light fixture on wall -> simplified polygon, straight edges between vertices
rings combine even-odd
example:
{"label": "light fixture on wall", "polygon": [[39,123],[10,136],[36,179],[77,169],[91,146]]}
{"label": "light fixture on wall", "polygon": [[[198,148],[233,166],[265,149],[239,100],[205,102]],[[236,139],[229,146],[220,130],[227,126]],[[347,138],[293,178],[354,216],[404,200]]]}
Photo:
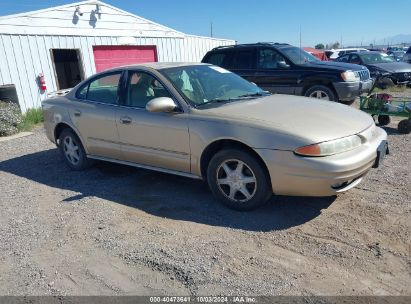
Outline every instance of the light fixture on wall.
{"label": "light fixture on wall", "polygon": [[76,12],[79,16],[83,16],[83,12],[81,10],[80,6],[76,6],[76,7],[75,14]]}
{"label": "light fixture on wall", "polygon": [[95,14],[96,13],[98,16],[100,20],[102,12],[101,10],[101,6],[98,4],[96,4]]}

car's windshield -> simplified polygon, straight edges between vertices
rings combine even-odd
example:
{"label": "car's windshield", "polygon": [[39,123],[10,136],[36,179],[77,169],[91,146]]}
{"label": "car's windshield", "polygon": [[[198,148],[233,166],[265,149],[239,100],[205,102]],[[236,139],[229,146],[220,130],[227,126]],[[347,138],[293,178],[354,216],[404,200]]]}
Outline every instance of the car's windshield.
{"label": "car's windshield", "polygon": [[395,62],[395,60],[393,58],[386,54],[380,53],[362,53],[360,54],[359,54],[364,64],[369,64],[384,63],[388,63]]}
{"label": "car's windshield", "polygon": [[220,67],[209,65],[196,65],[192,66],[186,66],[159,70],[161,73],[170,80],[176,89],[194,106],[200,106],[205,104],[209,104],[213,102],[224,102],[233,101],[246,98],[256,98],[260,96],[267,95],[267,93],[257,86],[245,80],[239,76]]}
{"label": "car's windshield", "polygon": [[297,47],[285,47],[280,50],[295,64],[303,64],[311,62],[315,62],[320,61],[319,59],[312,55]]}

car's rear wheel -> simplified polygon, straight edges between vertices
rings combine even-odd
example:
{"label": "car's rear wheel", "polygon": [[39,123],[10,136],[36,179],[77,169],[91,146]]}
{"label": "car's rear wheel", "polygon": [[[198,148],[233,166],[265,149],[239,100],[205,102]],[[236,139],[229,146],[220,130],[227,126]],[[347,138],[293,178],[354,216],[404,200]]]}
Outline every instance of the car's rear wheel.
{"label": "car's rear wheel", "polygon": [[403,134],[410,134],[411,132],[411,120],[409,119],[403,119],[405,120],[401,120],[398,125],[398,131]]}
{"label": "car's rear wheel", "polygon": [[307,97],[325,100],[332,101],[336,101],[336,97],[333,91],[329,87],[322,85],[315,85],[311,87],[305,92],[305,96]]}
{"label": "car's rear wheel", "polygon": [[72,130],[68,129],[64,129],[61,133],[59,137],[59,147],[64,159],[66,163],[71,169],[76,170],[82,170],[88,168],[92,162],[87,157],[85,151],[81,142],[77,136]]}
{"label": "car's rear wheel", "polygon": [[233,209],[243,211],[254,209],[264,204],[272,194],[271,185],[266,171],[261,163],[257,159],[245,151],[229,149],[218,152],[210,161],[207,172],[207,177],[210,188],[214,195],[227,206]]}
{"label": "car's rear wheel", "polygon": [[379,125],[383,126],[388,125],[391,121],[391,120],[390,116],[386,115],[378,115],[378,121]]}

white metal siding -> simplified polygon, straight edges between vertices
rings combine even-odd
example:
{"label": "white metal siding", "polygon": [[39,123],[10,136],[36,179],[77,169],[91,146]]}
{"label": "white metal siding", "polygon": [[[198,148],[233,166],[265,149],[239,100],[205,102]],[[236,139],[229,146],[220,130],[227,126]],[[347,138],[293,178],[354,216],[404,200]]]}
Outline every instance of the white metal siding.
{"label": "white metal siding", "polygon": [[[96,37],[74,36],[51,36],[29,35],[14,35],[0,34],[0,84],[16,84],[17,93],[22,111],[32,108],[41,106],[41,100],[45,99],[48,92],[57,91],[57,84],[50,50],[54,48],[80,49],[84,73],[87,78],[96,73],[92,45],[120,45],[118,37]],[[200,62],[205,53],[215,47],[234,43],[234,41],[192,36],[187,36],[183,38],[156,38],[142,37],[136,38],[136,45],[156,45],[159,62]],[[37,77],[39,73],[44,73],[47,87],[47,92],[41,93],[37,83]]]}
{"label": "white metal siding", "polygon": [[[32,108],[41,106],[41,100],[45,99],[48,92],[56,91],[57,87],[54,69],[50,49],[79,49],[85,77],[89,77],[96,72],[93,51],[93,45],[155,45],[157,49],[158,62],[199,62],[206,52],[217,46],[232,44],[236,41],[187,35],[156,23],[134,15],[101,2],[102,14],[95,24],[90,23],[92,13],[96,8],[96,4],[88,1],[43,10],[10,16],[0,17],[0,84],[15,84],[22,112]],[[47,87],[47,92],[40,92],[37,82],[37,77],[40,72],[44,74]],[[75,22],[73,13],[77,5],[80,5],[83,15]]]}

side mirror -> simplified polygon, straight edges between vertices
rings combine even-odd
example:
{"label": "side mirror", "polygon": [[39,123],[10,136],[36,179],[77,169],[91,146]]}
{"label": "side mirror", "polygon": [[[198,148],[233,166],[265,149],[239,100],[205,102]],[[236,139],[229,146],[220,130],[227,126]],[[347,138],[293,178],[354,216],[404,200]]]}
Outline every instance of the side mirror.
{"label": "side mirror", "polygon": [[168,97],[159,97],[153,99],[146,104],[146,110],[150,112],[159,112],[168,113],[173,112],[176,110],[177,106],[173,99],[172,99]]}

